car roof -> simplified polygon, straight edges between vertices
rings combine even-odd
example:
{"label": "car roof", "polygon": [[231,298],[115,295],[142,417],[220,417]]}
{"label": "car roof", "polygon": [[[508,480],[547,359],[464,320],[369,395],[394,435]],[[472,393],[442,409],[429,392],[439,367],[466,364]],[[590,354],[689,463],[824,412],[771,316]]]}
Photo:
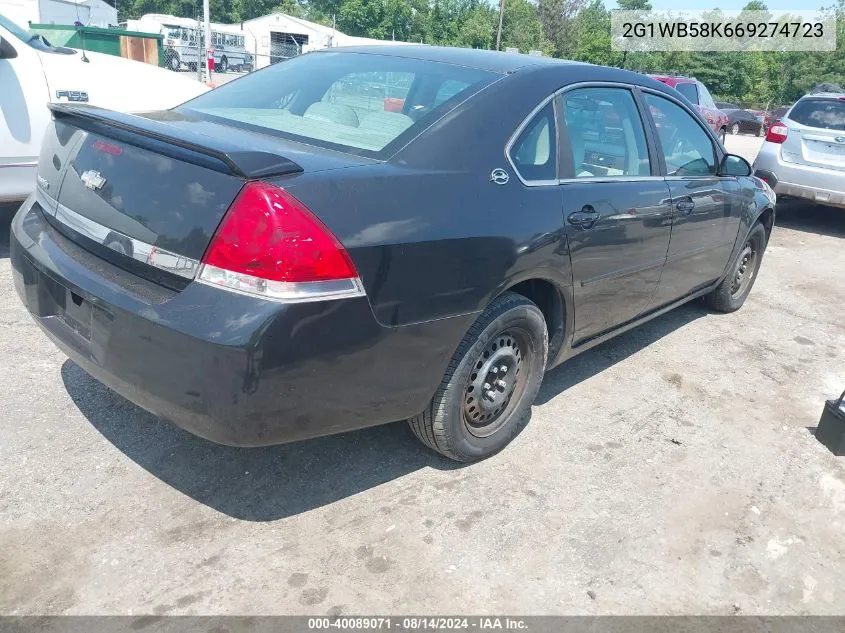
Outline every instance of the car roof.
{"label": "car roof", "polygon": [[698,81],[694,78],[687,77],[681,76],[665,75],[651,74],[647,75],[652,78],[662,82],[668,85],[673,86],[682,83],[695,83]]}
{"label": "car roof", "polygon": [[579,62],[522,54],[472,49],[418,45],[393,45],[354,46],[324,49],[320,53],[342,52],[374,54],[446,63],[475,68],[503,74],[515,72],[524,68],[535,67],[545,67],[557,65],[584,65]]}
{"label": "car roof", "polygon": [[817,93],[811,93],[803,96],[798,100],[802,100],[810,98],[819,99],[817,98],[836,100],[845,100],[845,93],[833,92],[821,92]]}

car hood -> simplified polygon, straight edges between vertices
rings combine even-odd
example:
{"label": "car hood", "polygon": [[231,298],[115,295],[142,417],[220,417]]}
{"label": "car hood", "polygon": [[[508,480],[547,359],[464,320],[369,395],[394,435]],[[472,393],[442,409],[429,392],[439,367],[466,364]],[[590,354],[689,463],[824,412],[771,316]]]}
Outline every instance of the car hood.
{"label": "car hood", "polygon": [[59,91],[84,91],[88,97],[87,103],[109,109],[127,112],[138,112],[167,109],[174,107],[208,90],[206,86],[189,77],[145,63],[100,53],[86,52],[87,63],[82,60],[82,53],[78,51],[70,55],[40,52],[39,55],[48,84],[51,102],[67,102],[66,98],[56,96]]}

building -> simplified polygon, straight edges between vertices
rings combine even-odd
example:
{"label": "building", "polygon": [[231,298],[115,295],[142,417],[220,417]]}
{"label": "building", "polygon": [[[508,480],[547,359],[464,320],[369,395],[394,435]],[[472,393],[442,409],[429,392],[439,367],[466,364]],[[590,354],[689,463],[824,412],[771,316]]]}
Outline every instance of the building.
{"label": "building", "polygon": [[117,25],[117,12],[115,8],[103,0],[0,0],[0,14],[15,22],[24,28],[28,28],[29,23],[40,24],[62,24],[71,25],[78,22],[85,26],[108,27]]}
{"label": "building", "polygon": [[246,49],[254,56],[256,69],[313,50],[342,46],[390,44],[394,42],[346,35],[330,27],[281,13],[275,13],[243,22],[243,27],[246,38]]}

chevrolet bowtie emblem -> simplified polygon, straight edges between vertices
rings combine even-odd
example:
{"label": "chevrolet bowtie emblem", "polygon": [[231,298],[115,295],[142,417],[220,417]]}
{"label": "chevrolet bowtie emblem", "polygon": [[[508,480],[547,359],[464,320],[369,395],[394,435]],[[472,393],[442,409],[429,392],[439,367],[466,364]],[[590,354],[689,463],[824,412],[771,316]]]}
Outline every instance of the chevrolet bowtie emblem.
{"label": "chevrolet bowtie emblem", "polygon": [[93,170],[86,170],[81,176],[81,180],[86,187],[94,191],[102,189],[107,180],[97,171]]}

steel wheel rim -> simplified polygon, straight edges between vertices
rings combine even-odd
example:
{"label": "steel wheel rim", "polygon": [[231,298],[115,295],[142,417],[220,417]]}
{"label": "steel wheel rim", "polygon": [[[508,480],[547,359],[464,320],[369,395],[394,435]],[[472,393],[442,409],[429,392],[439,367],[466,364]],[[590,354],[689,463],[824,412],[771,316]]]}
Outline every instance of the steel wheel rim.
{"label": "steel wheel rim", "polygon": [[463,392],[462,417],[465,427],[470,434],[480,438],[490,437],[502,428],[525,391],[528,355],[531,351],[528,334],[519,328],[510,328],[492,337],[476,358]]}
{"label": "steel wheel rim", "polygon": [[749,240],[743,247],[738,258],[738,263],[734,270],[731,285],[731,296],[734,297],[741,295],[748,287],[753,277],[757,254],[754,244]]}

